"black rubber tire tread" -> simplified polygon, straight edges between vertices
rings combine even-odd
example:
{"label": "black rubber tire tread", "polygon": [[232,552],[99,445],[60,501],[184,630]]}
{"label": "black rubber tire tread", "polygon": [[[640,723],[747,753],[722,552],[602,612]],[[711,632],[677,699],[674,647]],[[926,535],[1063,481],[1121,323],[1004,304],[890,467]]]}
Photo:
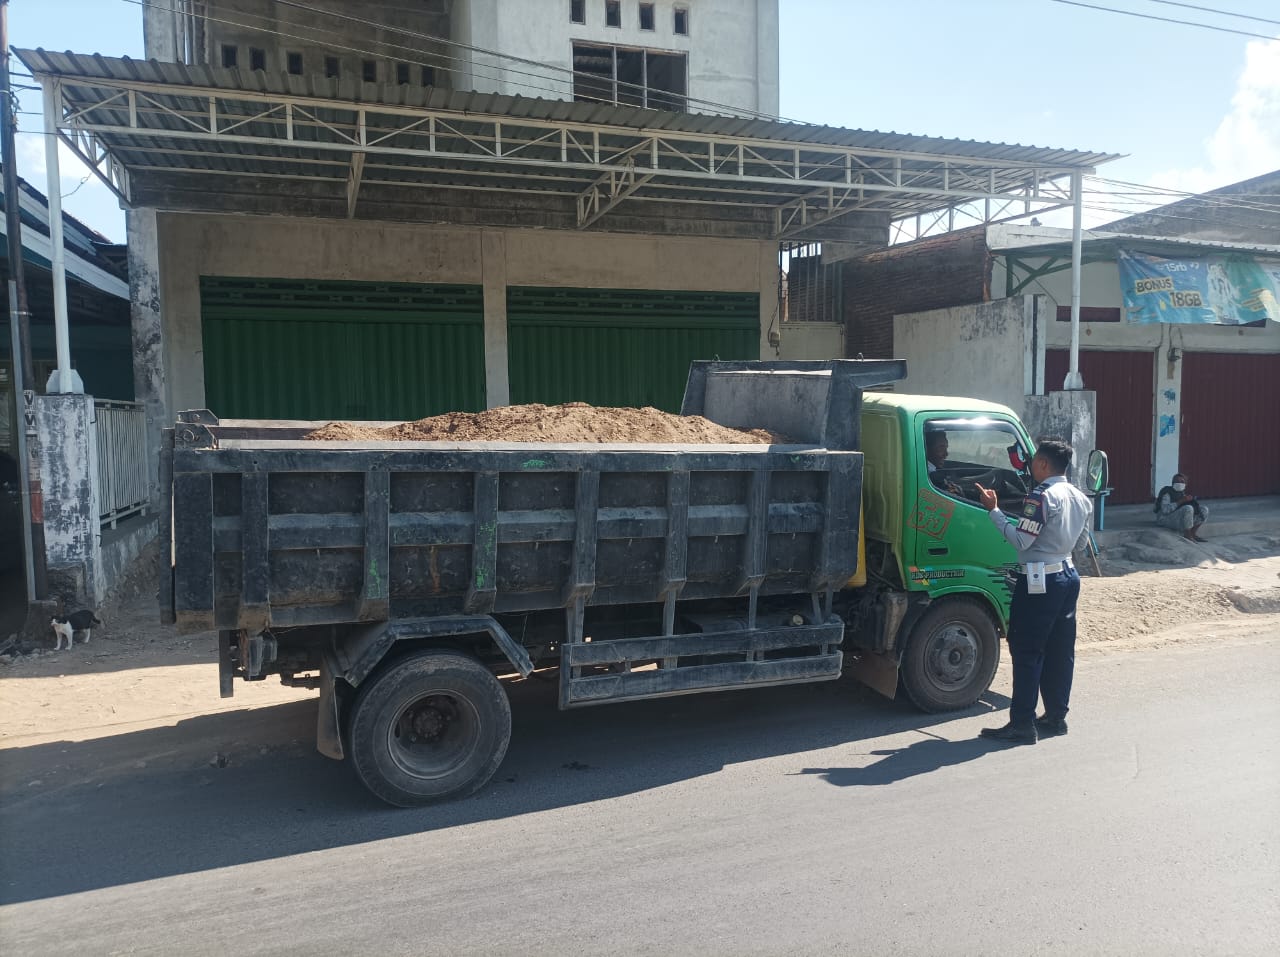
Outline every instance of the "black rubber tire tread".
{"label": "black rubber tire tread", "polygon": [[[939,713],[963,709],[975,703],[990,687],[999,664],[1001,640],[996,624],[987,608],[978,600],[961,597],[947,597],[937,601],[917,620],[907,640],[900,666],[902,684],[910,700],[921,710],[928,713]],[[961,621],[973,630],[978,639],[981,653],[971,680],[955,692],[946,692],[933,685],[926,676],[924,653],[933,632],[947,623]]]}
{"label": "black rubber tire tread", "polygon": [[[348,735],[352,765],[363,784],[380,799],[397,807],[412,807],[470,795],[486,784],[502,763],[511,737],[511,714],[509,700],[499,681],[478,660],[457,652],[426,649],[395,660],[361,686],[351,710]],[[444,691],[470,702],[479,717],[480,728],[472,755],[455,771],[438,778],[422,778],[408,772],[394,761],[387,745],[389,726],[409,703],[429,691]]]}

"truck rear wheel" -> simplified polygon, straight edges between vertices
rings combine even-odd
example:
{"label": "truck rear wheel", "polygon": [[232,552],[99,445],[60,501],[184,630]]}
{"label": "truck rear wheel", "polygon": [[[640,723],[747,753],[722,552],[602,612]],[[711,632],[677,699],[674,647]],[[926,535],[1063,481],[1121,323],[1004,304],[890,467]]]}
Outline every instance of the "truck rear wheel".
{"label": "truck rear wheel", "polygon": [[990,686],[999,663],[1000,643],[996,627],[985,607],[972,599],[950,598],[935,603],[917,621],[907,641],[900,670],[903,685],[912,702],[923,711],[933,713],[961,709],[973,704]]}
{"label": "truck rear wheel", "polygon": [[507,695],[497,680],[479,661],[455,652],[425,651],[400,659],[361,686],[351,712],[349,735],[351,760],[361,781],[378,797],[394,806],[409,807],[472,794],[488,781],[504,758],[511,734],[511,715]]}

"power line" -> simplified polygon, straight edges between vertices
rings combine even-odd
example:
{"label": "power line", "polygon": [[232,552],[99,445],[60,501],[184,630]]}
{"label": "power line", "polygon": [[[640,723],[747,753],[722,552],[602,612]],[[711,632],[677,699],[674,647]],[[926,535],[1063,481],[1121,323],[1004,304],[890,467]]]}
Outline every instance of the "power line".
{"label": "power line", "polygon": [[1159,16],[1086,3],[1075,0],[1049,0],[1053,2],[1105,12],[1130,16],[1136,18],[1194,27],[1270,41],[1278,39],[1276,37],[1208,24]]}
{"label": "power line", "polygon": [[1133,193],[1107,190],[1099,191],[1116,196],[1132,196],[1134,202],[1140,201],[1136,197],[1147,196],[1164,198],[1176,197],[1175,202],[1194,200],[1205,206],[1214,206],[1222,208],[1234,208],[1265,212],[1273,212],[1280,211],[1280,194],[1252,193],[1231,194],[1211,193],[1195,193],[1151,187],[1141,184],[1096,177],[1088,177],[1089,181],[1110,185],[1116,185],[1137,188]]}
{"label": "power line", "polygon": [[[1112,193],[1105,190],[1086,191],[1086,197],[1094,197],[1121,207],[1126,206],[1138,212],[1143,211],[1159,206],[1174,205],[1192,200],[1170,200],[1157,194],[1150,194],[1144,198],[1122,193]],[[1260,203],[1246,203],[1203,197],[1204,202],[1196,203],[1202,208],[1226,209],[1275,214],[1280,213],[1280,204]]]}
{"label": "power line", "polygon": [[1207,7],[1170,0],[1149,0],[1153,3],[1185,8],[1214,14],[1276,25],[1280,25],[1280,20],[1276,20]]}

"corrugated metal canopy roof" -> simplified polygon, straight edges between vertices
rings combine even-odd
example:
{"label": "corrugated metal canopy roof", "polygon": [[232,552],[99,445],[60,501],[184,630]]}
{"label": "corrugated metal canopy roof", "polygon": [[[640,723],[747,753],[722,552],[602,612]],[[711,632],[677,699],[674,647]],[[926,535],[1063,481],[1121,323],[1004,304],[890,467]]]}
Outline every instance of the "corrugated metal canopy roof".
{"label": "corrugated metal canopy roof", "polygon": [[772,213],[775,236],[795,237],[859,211],[899,219],[966,208],[976,221],[995,222],[1068,205],[1073,193],[1063,179],[1115,158],[1114,154],[989,143],[583,102],[552,100],[307,76],[24,49],[15,52],[42,83],[53,83],[59,107],[58,133],[96,167],[128,203],[133,182],[152,176],[210,175],[325,182],[346,197],[352,214],[363,187],[395,191],[429,187],[519,194],[576,203],[576,226],[591,226],[625,203],[701,204],[709,216],[735,208]]}

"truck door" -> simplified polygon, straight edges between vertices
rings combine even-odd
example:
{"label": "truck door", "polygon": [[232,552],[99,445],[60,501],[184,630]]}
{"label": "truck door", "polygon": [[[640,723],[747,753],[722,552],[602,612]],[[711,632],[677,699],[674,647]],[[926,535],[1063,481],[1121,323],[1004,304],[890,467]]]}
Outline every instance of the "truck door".
{"label": "truck door", "polygon": [[914,507],[908,511],[908,523],[915,532],[914,560],[908,570],[912,590],[925,589],[935,596],[961,591],[982,590],[1007,609],[1008,593],[1006,573],[1016,554],[995,528],[979,503],[977,484],[996,490],[1003,511],[1016,516],[1030,485],[1030,444],[1014,422],[991,415],[964,417],[953,413],[921,414],[914,429],[916,494]]}

